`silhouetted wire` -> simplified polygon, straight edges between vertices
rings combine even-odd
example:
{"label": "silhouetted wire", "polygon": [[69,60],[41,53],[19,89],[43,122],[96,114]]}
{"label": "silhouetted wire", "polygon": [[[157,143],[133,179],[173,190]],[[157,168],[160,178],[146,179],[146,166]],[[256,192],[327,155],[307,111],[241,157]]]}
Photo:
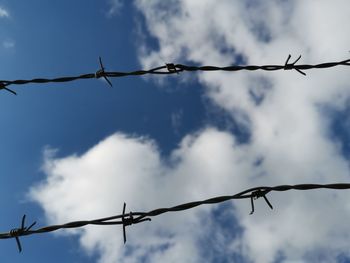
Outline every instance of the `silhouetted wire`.
{"label": "silhouetted wire", "polygon": [[291,56],[290,54],[283,65],[265,65],[261,66],[253,65],[236,65],[223,67],[213,66],[191,66],[180,64],[168,63],[163,66],[156,67],[149,70],[140,70],[128,72],[106,72],[100,56],[99,59],[100,69],[94,73],[84,74],[76,76],[70,76],[54,78],[38,78],[27,80],[0,80],[0,90],[3,89],[8,91],[16,95],[16,92],[7,87],[11,85],[23,85],[31,83],[41,84],[44,83],[55,83],[68,82],[83,79],[104,78],[111,87],[113,86],[109,78],[116,78],[130,76],[140,76],[148,74],[157,74],[162,75],[177,74],[186,71],[190,72],[199,71],[224,71],[229,72],[245,70],[248,71],[262,70],[266,71],[287,70],[295,70],[301,74],[306,75],[303,71],[311,69],[321,69],[334,67],[342,65],[343,66],[350,66],[350,59],[336,62],[330,62],[312,65],[308,64],[295,65],[300,60],[301,56],[293,62],[289,63]]}
{"label": "silhouetted wire", "polygon": [[250,214],[254,214],[254,204],[253,200],[262,197],[271,209],[273,209],[273,207],[266,196],[269,193],[275,191],[303,190],[322,189],[332,189],[339,190],[350,189],[350,184],[344,183],[338,183],[336,184],[309,184],[287,185],[281,185],[272,187],[264,186],[254,187],[233,195],[220,196],[199,201],[190,202],[167,208],[159,208],[146,212],[133,212],[125,213],[126,208],[126,204],[124,203],[122,214],[93,220],[89,220],[75,221],[60,225],[53,225],[40,228],[34,230],[32,229],[36,222],[32,223],[29,227],[25,227],[25,215],[23,216],[20,227],[13,229],[6,233],[0,233],[0,239],[4,239],[15,238],[16,240],[19,252],[23,250],[18,237],[36,234],[52,232],[60,229],[79,228],[88,225],[123,225],[123,232],[124,244],[126,241],[126,234],[125,227],[131,225],[140,223],[146,221],[151,221],[151,218],[165,213],[182,211],[206,204],[215,204],[235,199],[242,199],[251,198],[251,210]]}

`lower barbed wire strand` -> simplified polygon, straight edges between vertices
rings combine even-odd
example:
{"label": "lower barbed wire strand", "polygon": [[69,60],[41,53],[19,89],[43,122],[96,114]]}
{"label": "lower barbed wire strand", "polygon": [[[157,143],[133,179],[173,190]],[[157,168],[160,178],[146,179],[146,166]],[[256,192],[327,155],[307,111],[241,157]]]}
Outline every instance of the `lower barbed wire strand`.
{"label": "lower barbed wire strand", "polygon": [[343,190],[350,189],[350,183],[335,183],[333,184],[308,184],[286,185],[280,185],[272,187],[266,186],[261,186],[247,189],[236,194],[232,195],[219,196],[203,200],[190,202],[166,208],[159,208],[146,212],[135,212],[125,213],[125,203],[124,205],[123,214],[91,220],[87,220],[75,221],[60,225],[53,225],[44,227],[34,230],[30,229],[35,225],[35,222],[28,227],[25,227],[25,215],[23,216],[21,227],[13,229],[6,233],[0,233],[0,239],[4,239],[15,238],[20,252],[22,249],[18,237],[36,234],[45,233],[56,231],[61,229],[78,228],[90,225],[123,225],[123,230],[126,226],[152,220],[151,218],[165,213],[182,211],[206,204],[218,204],[230,200],[251,198],[252,210],[251,215],[254,211],[253,199],[263,197],[270,208],[273,208],[271,204],[266,197],[267,194],[274,191],[279,192],[294,190],[332,189],[337,190]]}

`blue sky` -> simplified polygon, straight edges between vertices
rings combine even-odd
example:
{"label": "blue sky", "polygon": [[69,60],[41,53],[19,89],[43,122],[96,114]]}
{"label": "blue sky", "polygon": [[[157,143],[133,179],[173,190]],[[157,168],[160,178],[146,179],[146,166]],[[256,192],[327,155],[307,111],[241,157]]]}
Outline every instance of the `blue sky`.
{"label": "blue sky", "polygon": [[[5,139],[1,148],[1,163],[2,173],[1,182],[3,197],[1,202],[3,210],[8,216],[0,218],[4,229],[15,227],[25,212],[29,220],[41,221],[41,225],[45,224],[43,213],[38,205],[28,201],[26,196],[30,185],[41,180],[45,176],[40,170],[43,159],[43,151],[46,147],[59,148],[57,155],[62,156],[74,153],[80,154],[107,136],[117,131],[138,136],[146,136],[156,140],[163,154],[167,155],[174,148],[185,133],[194,130],[205,122],[206,116],[199,86],[180,85],[171,80],[166,90],[161,89],[151,82],[138,78],[127,78],[114,81],[114,88],[110,89],[108,85],[99,80],[77,82],[66,85],[28,85],[15,88],[18,93],[17,98],[3,92],[1,120],[2,124],[1,135]],[[41,1],[21,2],[10,1],[0,3],[10,16],[1,19],[2,43],[14,43],[11,47],[2,46],[1,50],[3,79],[29,78],[43,76],[49,77],[78,74],[95,71],[99,68],[98,57],[102,57],[107,69],[131,70],[141,68],[137,56],[137,23],[142,22],[142,15],[130,4],[124,3],[122,10],[114,15],[108,15],[111,5],[108,1],[99,3],[95,1],[62,1],[55,3],[45,3]],[[94,262],[94,257],[88,258],[80,251],[78,241],[67,238],[56,238],[51,235],[29,241],[23,240],[25,254],[17,256],[15,243],[11,242],[2,242],[2,254],[5,261],[26,262],[31,261],[84,262],[88,259]],[[63,249],[52,258],[52,252],[58,248]],[[175,129],[173,120],[176,115],[179,122]],[[14,223],[10,218],[16,218]]]}
{"label": "blue sky", "polygon": [[[308,71],[306,77],[295,72],[183,73],[175,76],[129,77],[112,80],[113,89],[101,80],[87,80],[58,84],[32,84],[11,87],[19,94],[15,96],[5,91],[1,92],[0,135],[3,139],[0,147],[1,229],[5,232],[18,226],[23,214],[27,215],[28,223],[36,220],[38,226],[119,214],[125,201],[131,210],[146,210],[219,195],[236,193],[246,188],[263,185],[349,182],[349,75],[346,67],[321,71]],[[161,0],[145,1],[86,0],[46,2],[36,1],[0,1],[0,34],[1,79],[6,80],[64,76],[95,72],[99,67],[97,57],[101,56],[107,70],[126,71],[162,65],[168,62],[202,65],[257,64],[283,64],[289,53],[296,58],[301,54],[303,63],[318,63],[348,58],[350,39],[344,32],[344,25],[349,24],[347,1],[319,1],[316,9],[312,1],[172,1],[166,4]],[[273,194],[270,199],[276,209],[272,212],[258,199],[255,215],[249,216],[250,203],[245,201],[195,209],[187,212],[161,216],[151,222],[128,228],[128,244],[123,245],[121,227],[89,227],[75,231],[65,231],[22,238],[23,252],[18,254],[14,239],[1,241],[0,251],[4,262],[162,262],[318,262],[345,262],[349,256],[348,218],[350,213],[348,192],[316,191],[305,193]],[[324,14],[329,18],[325,23]]]}

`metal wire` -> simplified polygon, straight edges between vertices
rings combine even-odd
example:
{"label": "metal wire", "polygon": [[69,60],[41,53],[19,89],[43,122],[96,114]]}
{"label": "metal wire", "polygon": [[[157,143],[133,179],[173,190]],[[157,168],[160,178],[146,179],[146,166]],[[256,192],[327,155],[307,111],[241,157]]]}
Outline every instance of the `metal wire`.
{"label": "metal wire", "polygon": [[[268,206],[273,210],[273,207],[265,195],[272,191],[306,190],[326,188],[339,190],[346,189],[350,189],[350,184],[341,184],[311,184],[283,185],[272,187],[262,186],[248,189],[234,195],[216,197],[200,201],[196,201],[183,204],[168,208],[158,208],[148,212],[131,212],[125,215],[126,204],[124,203],[122,214],[109,217],[91,220],[76,221],[60,225],[54,225],[43,227],[32,231],[35,222],[28,227],[25,226],[25,215],[23,216],[20,227],[13,229],[6,233],[0,233],[0,239],[4,239],[15,238],[20,253],[22,248],[19,237],[36,234],[52,232],[60,229],[77,228],[83,227],[87,225],[123,225],[123,230],[124,244],[126,241],[126,226],[152,220],[151,218],[165,213],[182,211],[206,204],[214,204],[224,202],[229,200],[251,198],[251,210],[250,214],[254,214],[254,199],[263,197]],[[131,76],[140,76],[148,74],[158,74],[162,75],[177,74],[186,71],[190,72],[199,71],[225,71],[229,72],[245,70],[249,71],[262,70],[266,71],[287,70],[295,70],[301,74],[306,75],[302,70],[329,68],[339,66],[350,66],[350,59],[337,62],[330,62],[312,65],[306,64],[295,65],[300,60],[301,56],[292,63],[289,63],[291,56],[290,54],[283,65],[262,65],[264,66],[250,65],[242,66],[236,65],[224,67],[212,66],[191,66],[180,64],[169,63],[149,70],[140,70],[128,72],[106,72],[101,58],[99,58],[100,69],[94,73],[90,73],[76,76],[70,76],[54,78],[38,78],[27,80],[0,80],[0,90],[5,90],[17,96],[17,93],[9,88],[10,85],[23,85],[33,83],[37,84],[69,82],[81,79],[104,78],[112,88],[112,84],[108,78],[113,78]]]}
{"label": "metal wire", "polygon": [[343,66],[350,66],[350,59],[336,62],[329,62],[311,65],[309,64],[305,64],[295,65],[300,60],[301,56],[293,62],[289,63],[291,56],[290,54],[283,65],[264,65],[260,66],[254,65],[236,65],[223,67],[213,66],[191,66],[180,64],[167,63],[163,66],[156,67],[149,70],[140,70],[128,72],[106,72],[100,56],[99,59],[100,69],[94,73],[83,74],[76,76],[69,76],[54,78],[36,78],[28,80],[0,80],[0,89],[6,90],[16,95],[16,92],[7,87],[11,85],[23,85],[31,83],[39,84],[48,83],[56,83],[67,82],[84,79],[104,78],[112,88],[112,84],[109,78],[116,78],[130,76],[140,76],[148,74],[155,74],[162,75],[177,74],[186,71],[190,72],[199,71],[224,71],[229,72],[245,70],[248,71],[262,70],[266,71],[287,70],[295,70],[301,74],[306,76],[305,70],[314,69],[321,69],[334,67],[342,65]]}
{"label": "metal wire", "polygon": [[243,199],[250,198],[251,202],[252,210],[250,214],[254,213],[254,200],[262,196],[270,208],[273,209],[273,207],[266,196],[269,193],[275,191],[303,190],[322,189],[332,189],[339,190],[350,189],[350,184],[346,183],[338,183],[336,184],[309,184],[287,185],[281,185],[272,187],[264,186],[254,187],[233,195],[224,196],[220,196],[204,200],[186,203],[171,207],[165,208],[159,208],[146,212],[133,212],[125,213],[126,208],[126,204],[124,203],[122,214],[93,220],[75,221],[60,225],[52,225],[32,230],[32,228],[35,224],[35,222],[28,227],[25,226],[25,215],[23,216],[20,228],[16,228],[6,233],[0,233],[0,239],[4,239],[15,238],[16,240],[19,252],[23,250],[18,237],[36,234],[52,232],[60,229],[77,228],[83,227],[87,225],[123,225],[123,230],[124,244],[126,241],[126,226],[140,223],[146,221],[151,221],[151,217],[158,216],[165,213],[182,211],[194,208],[195,207],[207,204],[216,204],[235,199]]}

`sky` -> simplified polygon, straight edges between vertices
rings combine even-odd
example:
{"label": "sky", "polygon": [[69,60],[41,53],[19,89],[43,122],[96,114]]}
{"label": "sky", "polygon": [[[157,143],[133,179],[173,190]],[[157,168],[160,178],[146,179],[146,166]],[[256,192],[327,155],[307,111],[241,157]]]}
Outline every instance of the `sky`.
{"label": "sky", "polygon": [[[308,183],[345,183],[349,182],[350,139],[350,77],[346,66],[323,70],[309,70],[306,77],[295,71],[213,72],[183,73],[166,76],[129,77],[113,79],[112,89],[103,79],[81,80],[67,83],[37,84],[9,87],[18,92],[17,96],[3,90],[0,94],[1,145],[0,149],[1,233],[19,227],[23,214],[27,215],[27,225],[36,220],[38,227],[120,214],[126,201],[128,211],[145,211],[221,195],[232,195],[250,187]],[[299,63],[313,64],[349,59],[350,37],[346,32],[350,22],[348,1],[274,0],[222,0],[218,1],[202,0],[145,0],[123,1],[114,0],[38,1],[0,0],[0,67],[2,80],[29,79],[39,77],[54,77],[96,72],[99,68],[98,57],[102,58],[107,71],[128,71],[174,63],[194,65],[283,64],[290,53],[293,59],[303,55]],[[314,190],[305,192],[269,193],[268,198],[274,207],[271,211],[262,198],[255,201],[255,213],[250,215],[250,200],[237,200],[154,217],[152,221],[128,227],[125,246],[121,226],[92,226],[21,238],[23,253],[18,253],[15,240],[1,240],[0,250],[2,262],[86,262],[90,263],[139,262],[229,262],[248,263],[350,262],[348,220],[350,216],[349,191]]]}

